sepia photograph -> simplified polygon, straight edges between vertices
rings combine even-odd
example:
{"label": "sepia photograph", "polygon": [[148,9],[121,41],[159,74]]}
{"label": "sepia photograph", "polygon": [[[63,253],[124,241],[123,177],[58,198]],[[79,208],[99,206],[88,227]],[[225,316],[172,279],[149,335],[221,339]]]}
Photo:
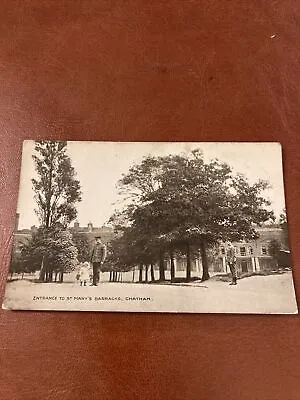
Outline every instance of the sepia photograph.
{"label": "sepia photograph", "polygon": [[289,246],[288,225],[285,203],[281,147],[280,143],[221,142],[105,142],[26,140],[23,144],[19,192],[13,243],[3,308],[9,310],[42,310],[193,313],[298,314],[292,272],[292,258]]}

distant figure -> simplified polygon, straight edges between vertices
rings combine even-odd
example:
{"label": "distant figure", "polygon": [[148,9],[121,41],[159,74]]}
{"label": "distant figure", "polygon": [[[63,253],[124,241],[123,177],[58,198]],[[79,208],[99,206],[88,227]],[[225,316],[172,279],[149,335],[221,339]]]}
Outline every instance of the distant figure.
{"label": "distant figure", "polygon": [[86,285],[90,278],[90,266],[89,262],[84,262],[81,266],[79,272],[80,287],[81,285],[86,286]]}
{"label": "distant figure", "polygon": [[100,278],[100,270],[105,260],[107,252],[105,244],[102,243],[101,238],[102,237],[98,236],[96,237],[95,238],[95,244],[92,251],[91,257],[91,261],[93,268],[93,278],[92,285],[97,286],[99,282]]}
{"label": "distant figure", "polygon": [[237,261],[236,257],[236,253],[235,248],[232,243],[228,242],[227,244],[226,253],[226,261],[230,269],[230,270],[232,277],[232,283],[231,281],[230,285],[237,285],[237,276],[236,261]]}

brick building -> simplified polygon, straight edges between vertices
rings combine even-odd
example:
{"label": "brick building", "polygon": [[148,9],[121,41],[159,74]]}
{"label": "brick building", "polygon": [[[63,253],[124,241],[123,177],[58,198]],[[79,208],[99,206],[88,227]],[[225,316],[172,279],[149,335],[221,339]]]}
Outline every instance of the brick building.
{"label": "brick building", "polygon": [[[239,273],[248,273],[271,269],[274,264],[274,259],[269,253],[269,246],[271,241],[275,239],[281,244],[283,249],[285,248],[285,233],[280,227],[271,226],[256,228],[259,235],[258,239],[246,242],[237,242],[233,243],[236,249],[237,261],[237,266]],[[114,232],[112,228],[108,227],[94,227],[90,221],[87,226],[82,226],[77,221],[69,228],[71,232],[78,233],[86,236],[91,246],[94,240],[95,236],[100,235],[106,245],[114,236]],[[212,252],[213,254],[209,255],[210,272],[221,273],[227,273],[229,272],[225,257],[225,245],[221,245]],[[16,229],[14,235],[14,254],[18,255],[21,245],[27,242],[31,238],[33,231],[38,228],[34,226],[29,229],[18,230],[18,224],[19,216],[17,215]],[[194,275],[202,274],[202,267],[200,253],[196,251],[192,256],[191,269]],[[181,255],[177,255],[174,260],[175,266],[175,271],[182,274],[186,269],[186,257]],[[170,270],[170,260],[166,259],[165,265],[166,270]],[[286,253],[290,252],[286,248]],[[157,264],[156,269],[159,269]]]}
{"label": "brick building", "polygon": [[103,226],[101,227],[94,227],[92,223],[90,222],[85,226],[80,226],[79,222],[76,221],[73,226],[68,229],[73,233],[76,233],[84,235],[88,240],[91,246],[92,246],[93,243],[96,236],[101,236],[103,243],[107,244],[110,241],[114,238],[114,231],[112,228]]}
{"label": "brick building", "polygon": [[[259,238],[255,240],[240,242],[234,242],[233,245],[235,246],[237,259],[237,268],[240,274],[243,273],[247,273],[258,272],[262,270],[271,270],[274,266],[274,258],[269,253],[269,248],[271,241],[275,240],[280,243],[283,250],[285,247],[285,233],[280,227],[270,226],[257,228]],[[222,244],[209,254],[209,268],[210,272],[221,273],[228,273],[229,269],[226,263],[225,252],[225,244]],[[192,268],[191,268],[194,275],[202,273],[202,266],[200,252],[195,251],[191,259]],[[181,272],[186,270],[186,256],[177,256],[174,261],[175,265],[175,272]],[[170,261],[166,259],[167,269],[170,270]],[[282,251],[289,255],[289,251],[286,249]]]}
{"label": "brick building", "polygon": [[[83,226],[81,227],[79,223],[75,222],[73,226],[68,229],[73,233],[78,233],[86,236],[91,246],[94,240],[95,236],[101,236],[104,243],[108,243],[114,236],[113,229],[108,227],[94,227],[90,221],[87,226]],[[31,229],[18,229],[19,213],[16,217],[16,222],[14,236],[13,250],[14,254],[19,255],[20,251],[22,245],[27,243],[31,238],[33,233],[37,228],[36,226],[32,226]]]}
{"label": "brick building", "polygon": [[[278,227],[261,227],[256,229],[259,235],[258,239],[250,241],[238,242],[233,243],[236,249],[237,263],[237,267],[240,273],[258,272],[262,270],[268,270],[274,268],[274,259],[269,253],[269,249],[270,243],[274,240],[281,244],[282,248],[284,248],[285,239],[283,230]],[[225,255],[225,246],[221,245],[219,249],[219,253],[217,258],[213,264],[212,267],[214,271],[229,272],[228,267],[226,264]]]}

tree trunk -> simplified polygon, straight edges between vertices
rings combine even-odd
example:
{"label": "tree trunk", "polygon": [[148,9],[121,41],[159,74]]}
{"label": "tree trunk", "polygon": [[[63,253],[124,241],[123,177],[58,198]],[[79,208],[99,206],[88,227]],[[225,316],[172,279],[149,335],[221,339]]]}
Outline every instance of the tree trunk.
{"label": "tree trunk", "polygon": [[48,189],[48,193],[46,193],[46,222],[46,227],[49,228],[51,224],[50,222],[51,220],[51,206],[52,188],[53,170],[53,154],[50,160],[49,178]]}
{"label": "tree trunk", "polygon": [[164,258],[164,254],[161,250],[160,254],[159,267],[159,281],[165,281],[165,271]]}
{"label": "tree trunk", "polygon": [[154,266],[152,263],[151,263],[151,269],[150,267],[151,275],[151,281],[154,282],[155,282]]}
{"label": "tree trunk", "polygon": [[109,280],[110,283],[112,280],[112,271],[110,271]]}
{"label": "tree trunk", "polygon": [[48,283],[50,278],[49,274],[49,270],[46,269],[46,283]]}
{"label": "tree trunk", "polygon": [[148,282],[148,267],[150,266],[146,265],[145,266],[145,282]]}
{"label": "tree trunk", "polygon": [[143,266],[141,263],[139,266],[139,282],[142,282],[142,276]]}
{"label": "tree trunk", "polygon": [[39,281],[44,282],[45,282],[46,277],[44,269],[43,271],[40,271],[39,277]]}
{"label": "tree trunk", "polygon": [[190,249],[190,245],[187,241],[186,250],[187,263],[186,268],[186,279],[188,282],[191,278],[191,258]]}
{"label": "tree trunk", "polygon": [[170,250],[170,270],[171,278],[171,282],[174,282],[175,278],[175,271],[174,256],[173,249],[171,245]]}
{"label": "tree trunk", "polygon": [[46,274],[45,261],[45,256],[43,256],[41,263],[39,278],[40,281],[44,282],[46,278]]}
{"label": "tree trunk", "polygon": [[134,282],[135,278],[135,266],[133,270],[132,282]]}
{"label": "tree trunk", "polygon": [[206,245],[204,241],[203,240],[200,244],[200,249],[202,265],[203,273],[201,281],[204,281],[209,279],[210,278],[208,268],[208,262],[206,250]]}

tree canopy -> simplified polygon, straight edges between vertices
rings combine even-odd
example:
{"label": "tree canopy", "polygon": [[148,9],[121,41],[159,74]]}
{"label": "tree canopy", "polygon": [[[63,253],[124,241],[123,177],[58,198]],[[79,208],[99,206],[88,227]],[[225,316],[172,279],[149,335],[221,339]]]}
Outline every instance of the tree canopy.
{"label": "tree canopy", "polygon": [[75,171],[71,163],[71,158],[66,154],[67,142],[63,141],[35,141],[35,154],[33,157],[37,174],[37,179],[32,179],[33,189],[35,193],[35,199],[37,207],[36,212],[39,218],[41,226],[48,228],[59,222],[65,226],[75,219],[77,215],[75,204],[81,200],[80,184],[76,177]]}
{"label": "tree canopy", "polygon": [[250,239],[258,237],[254,226],[274,218],[273,211],[269,210],[270,202],[263,197],[264,190],[268,188],[268,183],[260,180],[251,185],[244,175],[234,173],[229,165],[218,160],[206,162],[201,151],[197,150],[187,155],[171,155],[163,157],[148,157],[139,164],[132,167],[127,174],[123,176],[119,183],[120,192],[126,195],[127,206],[118,217],[112,218],[121,233],[123,225],[124,237],[131,236],[128,246],[129,252],[137,253],[145,262],[152,257],[155,262],[160,254],[171,248],[181,248],[185,246],[187,255],[187,278],[190,278],[190,253],[192,248],[197,247],[201,253],[204,280],[209,278],[208,270],[207,249],[215,245],[220,241]]}
{"label": "tree canopy", "polygon": [[78,256],[77,257],[79,262],[83,262],[88,261],[90,260],[91,246],[88,239],[85,235],[82,234],[77,232],[73,232],[72,235],[72,240],[78,252]]}
{"label": "tree canopy", "polygon": [[285,208],[282,213],[280,215],[279,223],[281,228],[283,231],[284,241],[284,245],[285,249],[289,249],[289,242],[288,225],[286,212]]}
{"label": "tree canopy", "polygon": [[78,251],[72,240],[72,234],[58,225],[50,228],[40,227],[33,234],[31,240],[22,246],[21,255],[22,262],[27,270],[34,271],[40,270],[40,279],[43,281],[51,282],[53,278],[53,273],[60,273],[60,280],[62,281],[63,273],[73,271],[78,261]]}

